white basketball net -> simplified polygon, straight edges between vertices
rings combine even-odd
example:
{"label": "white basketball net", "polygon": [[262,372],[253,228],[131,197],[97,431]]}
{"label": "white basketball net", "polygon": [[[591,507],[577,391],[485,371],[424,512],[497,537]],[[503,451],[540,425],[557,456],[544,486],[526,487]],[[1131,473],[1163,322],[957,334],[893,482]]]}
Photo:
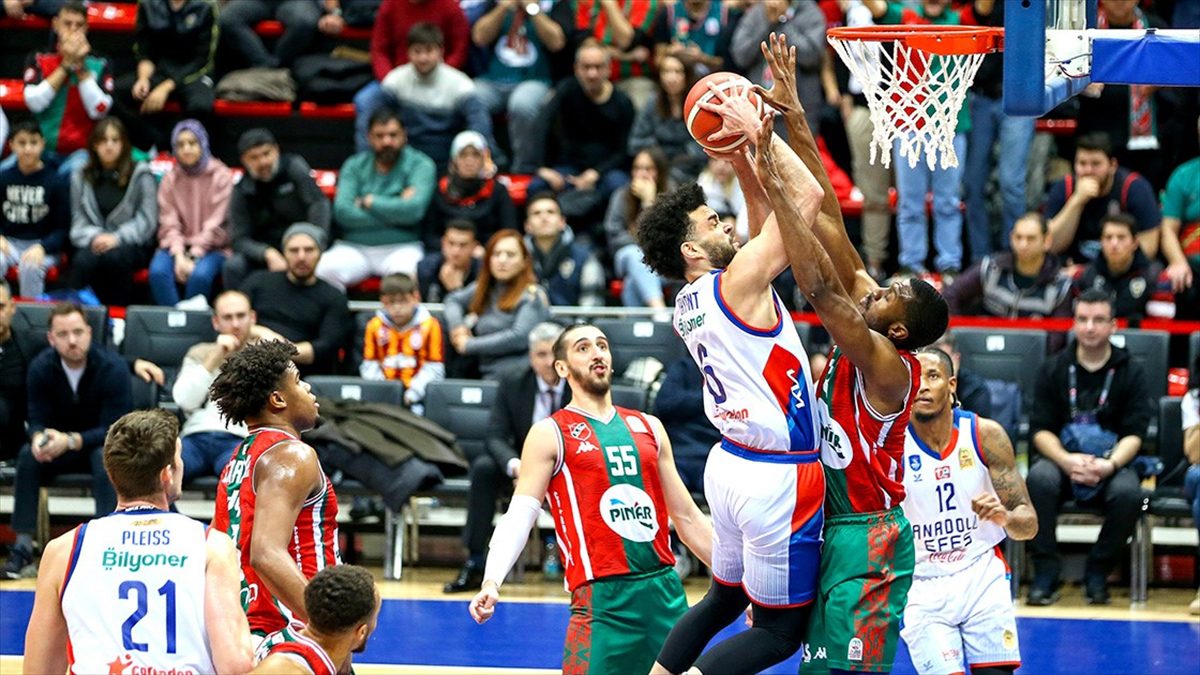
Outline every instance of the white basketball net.
{"label": "white basketball net", "polygon": [[903,40],[887,41],[848,39],[829,37],[829,41],[854,76],[862,84],[873,124],[870,162],[876,163],[877,155],[884,167],[890,167],[893,144],[898,141],[899,154],[907,158],[910,167],[915,168],[923,151],[930,170],[934,170],[939,160],[942,169],[958,166],[958,160],[953,143],[959,114],[975,75],[984,58],[983,53],[943,56],[909,47]]}

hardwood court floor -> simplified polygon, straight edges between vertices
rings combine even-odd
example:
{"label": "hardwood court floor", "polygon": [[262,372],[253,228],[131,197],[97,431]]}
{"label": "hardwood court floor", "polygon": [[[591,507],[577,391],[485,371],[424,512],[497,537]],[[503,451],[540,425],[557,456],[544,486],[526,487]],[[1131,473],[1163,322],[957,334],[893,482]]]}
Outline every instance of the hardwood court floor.
{"label": "hardwood court floor", "polygon": [[[495,619],[483,626],[476,626],[465,611],[469,595],[443,596],[440,585],[453,575],[453,570],[407,568],[403,581],[379,583],[385,602],[377,628],[365,654],[356,659],[356,672],[368,675],[383,673],[556,673],[568,615],[567,596],[559,583],[543,581],[538,574],[529,573],[525,584],[506,584]],[[1113,604],[1107,608],[1086,606],[1079,588],[1068,588],[1059,604],[1049,608],[1018,607],[1019,633],[1024,661],[1021,673],[1096,673],[1129,674],[1152,673],[1196,675],[1200,670],[1200,620],[1187,614],[1187,606],[1195,592],[1184,589],[1152,589],[1148,605],[1131,610],[1126,590],[1115,586]],[[20,656],[32,600],[33,580],[0,584],[0,673],[20,673]],[[691,603],[700,598],[708,586],[704,578],[692,578],[686,585]],[[798,656],[767,672],[794,675],[800,666]],[[895,673],[914,673],[903,645],[896,661]]]}

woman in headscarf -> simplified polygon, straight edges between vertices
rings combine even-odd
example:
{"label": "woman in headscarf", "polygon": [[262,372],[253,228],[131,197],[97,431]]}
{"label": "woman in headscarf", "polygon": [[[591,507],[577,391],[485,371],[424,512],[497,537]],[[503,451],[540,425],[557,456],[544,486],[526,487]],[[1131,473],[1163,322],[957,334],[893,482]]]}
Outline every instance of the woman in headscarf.
{"label": "woman in headscarf", "polygon": [[453,139],[448,173],[440,179],[429,209],[425,231],[426,250],[437,251],[447,222],[458,219],[468,220],[475,225],[478,241],[485,242],[494,234],[503,229],[519,229],[520,225],[516,209],[504,184],[496,179],[496,170],[486,140],[477,132],[468,130],[460,133]]}
{"label": "woman in headscarf", "polygon": [[[225,164],[211,155],[208,136],[203,126],[193,118],[178,122],[172,133],[172,144],[176,165],[163,179],[158,189],[159,223],[158,235],[159,247],[150,264],[149,283],[154,301],[160,305],[171,306],[200,294],[212,301],[214,282],[221,274],[230,243],[227,216],[233,185],[233,174]],[[180,285],[185,289],[181,299]]]}

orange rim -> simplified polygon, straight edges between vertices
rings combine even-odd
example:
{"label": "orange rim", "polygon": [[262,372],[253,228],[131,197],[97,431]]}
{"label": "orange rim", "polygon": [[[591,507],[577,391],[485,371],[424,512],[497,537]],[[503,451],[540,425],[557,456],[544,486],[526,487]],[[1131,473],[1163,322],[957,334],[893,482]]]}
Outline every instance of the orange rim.
{"label": "orange rim", "polygon": [[973,26],[907,25],[897,26],[885,25],[860,27],[840,27],[829,29],[827,33],[829,38],[844,41],[902,42],[911,48],[942,55],[962,55],[1003,51],[1004,29]]}

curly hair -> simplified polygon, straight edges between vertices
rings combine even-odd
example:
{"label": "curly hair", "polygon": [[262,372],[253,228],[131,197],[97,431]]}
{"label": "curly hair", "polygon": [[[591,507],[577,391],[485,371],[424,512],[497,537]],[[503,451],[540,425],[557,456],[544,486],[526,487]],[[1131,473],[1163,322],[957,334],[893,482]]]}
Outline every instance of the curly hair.
{"label": "curly hair", "polygon": [[368,571],[360,566],[341,564],[325,568],[316,574],[306,586],[304,594],[305,608],[312,626],[323,634],[336,635],[348,631],[369,620],[376,604],[374,579]]}
{"label": "curly hair", "polygon": [[913,297],[907,302],[905,314],[905,325],[908,330],[908,337],[902,341],[896,341],[895,345],[898,349],[915,350],[933,343],[945,332],[948,325],[949,313],[948,305],[940,293],[926,281],[914,278],[910,283]]}
{"label": "curly hair", "polygon": [[222,417],[232,423],[245,423],[248,418],[260,414],[266,405],[270,394],[278,388],[284,375],[292,364],[292,359],[299,353],[291,342],[272,340],[247,345],[227,359],[210,387],[209,396],[217,405]]}
{"label": "curly hair", "polygon": [[680,280],[684,278],[686,268],[680,249],[681,244],[690,238],[693,230],[688,215],[707,202],[702,188],[697,183],[690,183],[670,192],[660,195],[648,209],[644,210],[638,220],[635,235],[642,250],[645,263],[658,274],[669,279]]}

